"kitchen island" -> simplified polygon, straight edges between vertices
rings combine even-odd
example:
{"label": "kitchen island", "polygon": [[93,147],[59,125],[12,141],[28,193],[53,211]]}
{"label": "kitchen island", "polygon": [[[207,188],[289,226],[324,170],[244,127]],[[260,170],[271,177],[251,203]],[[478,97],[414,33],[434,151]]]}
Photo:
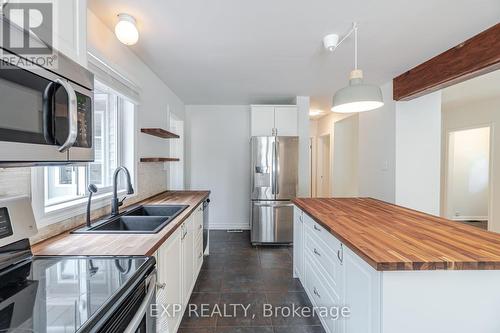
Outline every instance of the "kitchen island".
{"label": "kitchen island", "polygon": [[500,318],[496,310],[500,308],[500,235],[373,199],[368,198],[322,199],[294,199],[294,275],[300,279],[315,306],[346,306],[350,308],[350,317],[337,320],[321,317],[323,325],[328,332],[362,333],[473,332],[489,333],[500,332]]}

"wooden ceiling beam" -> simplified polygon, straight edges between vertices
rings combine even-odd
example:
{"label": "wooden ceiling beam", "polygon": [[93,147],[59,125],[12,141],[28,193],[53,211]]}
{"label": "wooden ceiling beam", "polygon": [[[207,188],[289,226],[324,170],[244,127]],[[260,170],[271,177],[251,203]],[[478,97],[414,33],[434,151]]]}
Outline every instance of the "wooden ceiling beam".
{"label": "wooden ceiling beam", "polygon": [[397,101],[406,101],[444,88],[467,80],[474,77],[493,71],[500,68],[500,23],[499,23],[460,44],[417,66],[402,74],[393,79],[393,98]]}

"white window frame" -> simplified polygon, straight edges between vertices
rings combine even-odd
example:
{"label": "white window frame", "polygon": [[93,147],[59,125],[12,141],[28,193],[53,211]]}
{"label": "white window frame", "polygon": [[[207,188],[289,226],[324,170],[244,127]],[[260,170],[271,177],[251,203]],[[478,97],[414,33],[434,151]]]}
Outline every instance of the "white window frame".
{"label": "white window frame", "polygon": [[[44,167],[33,167],[31,174],[31,182],[32,206],[38,227],[44,227],[85,213],[88,199],[88,195],[51,206],[45,207],[45,176]],[[133,164],[132,177],[135,194],[127,196],[131,198],[138,195],[138,151],[137,153],[138,138],[137,132],[138,126],[138,118],[139,100],[122,93],[113,86],[109,87],[122,98],[129,101],[135,105],[133,117],[133,130],[134,134],[133,141],[133,150],[132,154]],[[100,188],[98,193],[92,197],[92,211],[111,205],[112,191],[112,186],[110,187]],[[96,66],[100,67],[107,66],[106,75],[110,76],[105,78],[102,71],[99,74],[95,73],[95,79],[107,86],[110,81],[117,80],[130,86],[130,81],[124,81],[122,76],[108,70],[110,67],[101,60],[92,63]],[[124,196],[127,192],[124,190],[119,190],[118,196]],[[118,140],[122,141],[123,131],[119,131]],[[119,147],[117,154],[119,155],[123,154],[123,147]],[[86,166],[89,164],[74,164],[76,165]],[[117,158],[121,161],[121,155]]]}

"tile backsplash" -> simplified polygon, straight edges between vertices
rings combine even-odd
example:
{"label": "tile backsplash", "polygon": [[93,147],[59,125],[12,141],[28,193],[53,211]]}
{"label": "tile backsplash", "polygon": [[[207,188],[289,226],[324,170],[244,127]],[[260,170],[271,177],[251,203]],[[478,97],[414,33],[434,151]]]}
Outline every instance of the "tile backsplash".
{"label": "tile backsplash", "polygon": [[[138,163],[138,169],[136,187],[136,195],[127,199],[124,205],[130,205],[156,194],[167,190],[168,171],[165,171],[162,163]],[[31,196],[31,168],[10,168],[8,169],[0,169],[0,197],[7,197],[25,195]],[[81,214],[68,219],[40,228],[37,235],[31,238],[31,243],[36,243],[76,227],[85,223],[86,214]],[[93,210],[91,215],[93,219],[103,216],[110,213],[110,205],[99,209]]]}
{"label": "tile backsplash", "polygon": [[5,197],[25,195],[30,195],[31,189],[31,168],[10,168],[6,169],[0,169],[0,197]]}

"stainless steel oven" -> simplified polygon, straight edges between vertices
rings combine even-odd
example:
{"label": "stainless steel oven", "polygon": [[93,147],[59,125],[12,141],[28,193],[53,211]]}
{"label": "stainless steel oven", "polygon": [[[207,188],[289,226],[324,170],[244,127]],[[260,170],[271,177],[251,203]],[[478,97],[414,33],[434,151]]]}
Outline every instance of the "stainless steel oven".
{"label": "stainless steel oven", "polygon": [[12,53],[1,45],[0,50],[3,55],[0,59],[0,167],[27,165],[60,164],[93,161],[94,157],[92,137],[93,127],[93,74],[70,59],[59,53],[55,52],[58,60],[57,68],[45,68],[31,63],[20,55]]}

